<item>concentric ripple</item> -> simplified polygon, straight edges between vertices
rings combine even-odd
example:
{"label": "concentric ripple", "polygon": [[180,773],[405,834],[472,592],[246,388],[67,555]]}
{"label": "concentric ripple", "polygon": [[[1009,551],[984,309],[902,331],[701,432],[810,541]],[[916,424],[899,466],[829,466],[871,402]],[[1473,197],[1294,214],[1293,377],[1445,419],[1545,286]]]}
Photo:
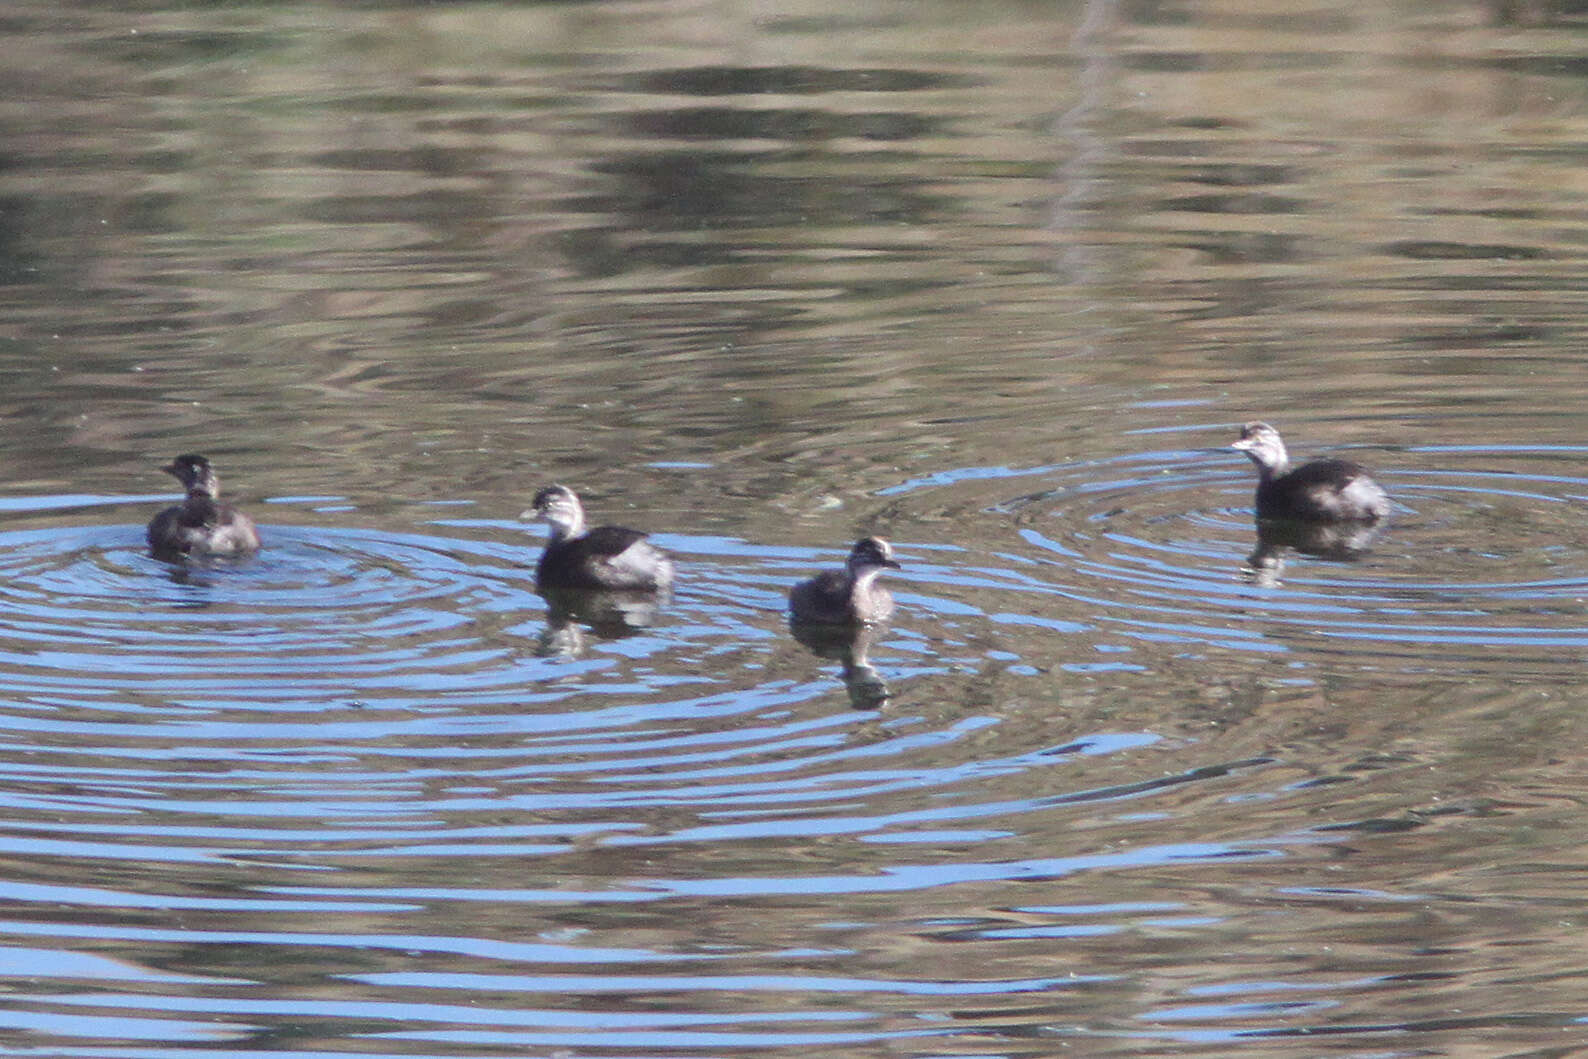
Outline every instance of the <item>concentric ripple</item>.
{"label": "concentric ripple", "polygon": [[[869,1048],[945,1034],[930,998],[949,990],[980,1000],[1076,988],[1032,971],[1087,936],[1150,939],[1197,900],[1165,899],[1153,876],[1304,859],[1333,838],[1265,816],[1275,801],[1304,796],[1311,772],[1245,740],[1198,747],[1162,716],[1119,722],[1132,697],[1098,690],[1134,668],[1154,676],[1219,649],[1294,666],[1411,664],[1349,629],[1393,619],[1437,632],[1439,610],[1511,597],[1478,583],[1437,588],[1409,571],[1414,540],[1454,542],[1498,489],[1486,473],[1565,509],[1582,484],[1520,487],[1503,467],[1451,476],[1396,468],[1385,478],[1406,510],[1356,563],[1291,556],[1274,585],[1241,572],[1250,545],[1249,480],[1224,454],[1185,452],[906,483],[872,517],[893,536],[902,561],[894,626],[840,642],[795,639],[782,615],[788,585],[844,552],[709,536],[659,535],[685,573],[664,607],[610,599],[578,614],[547,603],[532,587],[537,540],[515,523],[447,516],[399,533],[274,507],[262,555],[245,562],[172,565],[144,555],[141,528],[35,506],[29,527],[0,533],[0,857],[10,864],[0,950],[52,946],[83,961],[0,1000],[0,1028],[27,1030],[42,1010],[49,1037],[201,1046],[248,1038],[260,1021],[411,1055],[612,1049],[613,1042],[699,1053]],[[948,941],[987,954],[971,971],[908,975]],[[1104,901],[1080,888],[1094,875],[1133,896]],[[1017,943],[1029,959],[1005,973],[984,970]],[[979,538],[936,532],[972,509]],[[858,954],[898,950],[910,958],[872,968]],[[1009,885],[1045,895],[1016,912]]]}
{"label": "concentric ripple", "polygon": [[79,693],[146,688],[172,698],[201,697],[209,705],[313,706],[354,694],[380,698],[437,690],[437,681],[455,673],[451,694],[474,693],[514,665],[515,648],[502,634],[539,607],[529,575],[500,548],[417,536],[320,527],[307,531],[271,526],[265,550],[254,560],[169,565],[146,555],[140,526],[0,532],[0,656],[12,694],[49,694],[68,687]]}
{"label": "concentric ripple", "polygon": [[[961,625],[977,613],[923,590],[907,594],[916,616],[862,643],[804,645],[790,636],[781,612],[788,583],[831,558],[808,550],[705,537],[659,536],[689,572],[665,606],[617,600],[597,613],[564,613],[534,593],[533,562],[539,543],[518,524],[454,518],[432,522],[433,534],[293,524],[281,516],[266,523],[266,548],[252,560],[170,564],[147,556],[137,524],[0,531],[0,777],[37,794],[25,842],[57,847],[65,835],[95,834],[99,855],[184,860],[262,855],[283,860],[470,855],[548,855],[600,834],[610,846],[736,842],[776,835],[909,832],[1009,809],[1008,802],[853,815],[856,801],[917,797],[1022,771],[1058,767],[1074,753],[1112,753],[1154,741],[1142,733],[1097,733],[1059,753],[1046,745],[985,759],[949,754],[932,769],[911,762],[969,741],[995,721],[974,712],[929,720],[909,709],[875,713],[897,691],[909,703],[934,681],[985,663],[985,645]],[[63,823],[34,815],[60,783],[96,792]],[[663,807],[673,817],[661,828],[651,815]]]}
{"label": "concentric ripple", "polygon": [[[688,572],[668,605],[562,617],[532,590],[534,542],[515,524],[449,517],[420,533],[292,524],[288,509],[266,522],[266,550],[250,561],[175,566],[146,557],[139,525],[97,525],[77,511],[60,526],[0,532],[0,844],[12,913],[0,919],[0,949],[93,947],[94,960],[39,980],[18,1003],[0,1002],[0,1027],[86,1041],[209,1044],[245,1038],[263,1016],[287,1019],[328,1039],[384,1038],[402,1054],[440,1054],[462,1036],[485,1048],[612,1046],[615,1024],[652,1048],[795,1048],[814,1041],[860,1045],[893,1038],[864,997],[909,1008],[925,984],[832,973],[848,945],[781,941],[779,924],[744,908],[794,899],[844,899],[852,919],[868,896],[1160,863],[1265,855],[1242,844],[1156,842],[1121,856],[965,856],[983,843],[1009,839],[1011,819],[1221,782],[1265,764],[1244,760],[1141,784],[1092,776],[1092,763],[1143,751],[1159,739],[1142,731],[1053,732],[1047,741],[986,742],[1004,718],[957,703],[965,674],[989,663],[973,608],[913,585],[897,626],[866,642],[804,644],[790,636],[782,614],[787,585],[838,555],[723,538],[660,536]],[[608,1012],[595,1033],[577,1008],[624,987],[675,994],[674,1014]],[[961,553],[922,545],[906,553],[930,571]],[[271,981],[274,967],[309,967],[302,986]],[[326,1000],[349,982],[360,983],[361,1000]]]}
{"label": "concentric ripple", "polygon": [[994,620],[1082,634],[1122,668],[1151,668],[1157,659],[1214,649],[1246,652],[1296,665],[1322,664],[1410,672],[1564,672],[1577,664],[1571,649],[1588,647],[1588,541],[1579,529],[1588,477],[1549,471],[1582,465],[1588,449],[1447,447],[1365,455],[1396,502],[1395,515],[1384,525],[1274,535],[1256,526],[1252,506],[1253,477],[1245,460],[1224,450],[1169,450],[1026,469],[974,468],[902,484],[892,491],[895,518],[930,517],[977,508],[1008,521],[1011,547],[988,558],[1009,608]]}

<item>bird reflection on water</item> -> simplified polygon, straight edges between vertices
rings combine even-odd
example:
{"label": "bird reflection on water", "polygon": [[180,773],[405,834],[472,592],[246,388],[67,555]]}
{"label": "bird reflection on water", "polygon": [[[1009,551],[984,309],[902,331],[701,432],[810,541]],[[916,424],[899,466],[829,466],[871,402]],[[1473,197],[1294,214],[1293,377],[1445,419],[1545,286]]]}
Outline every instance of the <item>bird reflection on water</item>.
{"label": "bird reflection on water", "polygon": [[885,630],[884,626],[873,624],[846,626],[824,625],[792,621],[789,628],[795,639],[819,658],[838,660],[841,664],[841,677],[847,689],[852,707],[859,709],[873,709],[882,707],[893,694],[880,672],[869,660],[869,652]]}
{"label": "bird reflection on water", "polygon": [[653,626],[670,598],[668,591],[543,588],[540,593],[547,604],[546,626],[538,638],[540,656],[576,658],[586,647],[586,631],[603,640],[618,640],[635,635]]}
{"label": "bird reflection on water", "polygon": [[1301,554],[1332,561],[1353,562],[1368,551],[1383,528],[1384,523],[1313,523],[1290,520],[1256,519],[1255,524],[1257,536],[1256,546],[1246,560],[1246,575],[1256,586],[1267,587],[1277,584],[1283,571],[1285,553],[1292,550]]}

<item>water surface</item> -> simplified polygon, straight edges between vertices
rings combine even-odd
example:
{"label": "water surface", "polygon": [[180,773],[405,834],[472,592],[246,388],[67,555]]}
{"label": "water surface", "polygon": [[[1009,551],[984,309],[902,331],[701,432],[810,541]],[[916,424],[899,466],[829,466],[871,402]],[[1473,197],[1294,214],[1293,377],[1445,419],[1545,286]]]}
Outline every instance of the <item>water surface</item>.
{"label": "water surface", "polygon": [[[542,1056],[1557,1055],[1588,1038],[1579,939],[1588,553],[1581,327],[1588,36],[1567,6],[1398,3],[1357,11],[1067,3],[688,6],[671,3],[203,6],[12,5],[0,175],[0,974],[4,1049],[16,1055]],[[595,517],[652,528],[684,572],[665,606],[613,600],[570,613],[534,591],[540,531],[514,517],[548,480],[578,487]],[[1398,510],[1370,537],[1258,545],[1248,465],[1224,446],[1255,416],[1276,421],[1297,454],[1342,454],[1372,465]],[[179,451],[205,451],[266,535],[257,560],[177,566],[147,556],[142,525],[171,495],[158,467]],[[852,645],[796,640],[781,614],[787,587],[871,532],[889,536],[903,561],[895,623]]]}

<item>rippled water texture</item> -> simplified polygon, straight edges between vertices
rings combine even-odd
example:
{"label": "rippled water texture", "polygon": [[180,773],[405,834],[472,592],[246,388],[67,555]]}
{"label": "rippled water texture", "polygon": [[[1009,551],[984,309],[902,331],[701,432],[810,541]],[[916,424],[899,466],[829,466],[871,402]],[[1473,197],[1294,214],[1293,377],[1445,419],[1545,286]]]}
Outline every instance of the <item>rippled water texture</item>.
{"label": "rippled water texture", "polygon": [[[1583,951],[1588,623],[1588,377],[1582,372],[1588,23],[1567,3],[1400,3],[1333,9],[1227,4],[545,4],[45,5],[22,0],[0,14],[8,56],[0,131],[0,1052],[37,1056],[523,1057],[1568,1056],[1588,1047]],[[681,569],[671,597],[542,597],[533,576],[544,529],[516,519],[540,484],[575,486],[595,519],[649,528]],[[1339,455],[1371,466],[1396,510],[1371,530],[1277,535],[1253,523],[1253,469],[1227,445],[1256,416],[1278,424],[1296,456]],[[172,497],[158,468],[178,452],[206,452],[266,540],[257,559],[170,564],[145,553],[144,522]],[[851,637],[788,628],[786,591],[872,533],[897,547],[894,622]]]}

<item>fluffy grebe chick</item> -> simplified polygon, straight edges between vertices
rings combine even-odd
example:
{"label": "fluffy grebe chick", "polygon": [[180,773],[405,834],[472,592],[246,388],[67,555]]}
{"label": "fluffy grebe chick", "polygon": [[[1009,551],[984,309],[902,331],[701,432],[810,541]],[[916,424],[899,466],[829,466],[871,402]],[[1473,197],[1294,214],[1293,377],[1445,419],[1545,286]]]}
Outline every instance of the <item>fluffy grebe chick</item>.
{"label": "fluffy grebe chick", "polygon": [[646,533],[619,526],[586,527],[583,509],[576,493],[562,485],[550,485],[538,491],[531,508],[519,517],[542,519],[550,524],[550,538],[537,564],[537,583],[543,588],[630,590],[658,590],[670,587],[675,571],[667,554],[648,542]]}
{"label": "fluffy grebe chick", "polygon": [[813,578],[798,583],[791,590],[789,600],[792,621],[838,625],[860,624],[885,621],[892,615],[894,605],[891,592],[874,582],[884,570],[902,568],[893,557],[893,549],[885,539],[873,536],[857,541],[850,552],[845,569],[824,571]]}
{"label": "fluffy grebe chick", "polygon": [[186,491],[183,503],[161,510],[150,522],[147,529],[147,540],[152,552],[163,557],[199,555],[240,556],[252,554],[260,548],[260,539],[254,521],[219,499],[219,480],[208,460],[203,455],[183,454],[161,469],[179,479]]}
{"label": "fluffy grebe chick", "polygon": [[1230,446],[1245,453],[1256,466],[1259,478],[1256,494],[1257,518],[1321,522],[1374,522],[1388,515],[1391,503],[1383,489],[1355,462],[1339,459],[1315,460],[1292,470],[1285,446],[1276,428],[1260,421],[1245,424],[1240,439]]}

